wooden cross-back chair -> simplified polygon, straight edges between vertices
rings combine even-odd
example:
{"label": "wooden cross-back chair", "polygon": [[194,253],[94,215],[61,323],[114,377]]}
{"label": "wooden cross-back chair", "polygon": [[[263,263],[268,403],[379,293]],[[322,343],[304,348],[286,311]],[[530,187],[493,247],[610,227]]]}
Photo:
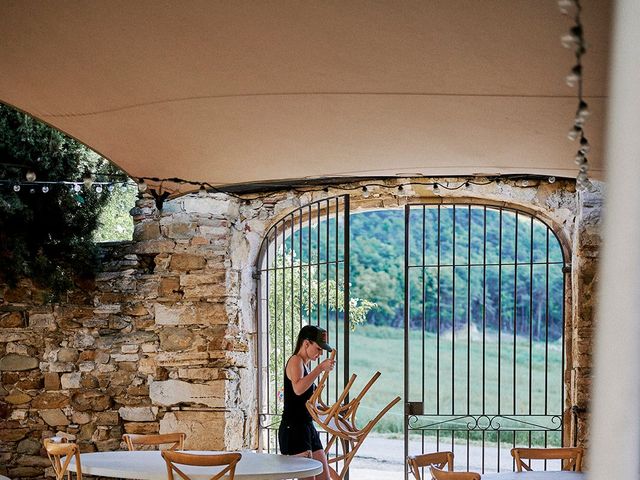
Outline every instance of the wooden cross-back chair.
{"label": "wooden cross-back chair", "polygon": [[[372,429],[393,406],[400,401],[400,397],[396,397],[362,428],[358,428],[356,421],[356,413],[364,396],[380,376],[380,372],[376,372],[370,380],[356,397],[345,403],[345,399],[357,377],[354,373],[335,403],[330,406],[325,404],[321,396],[324,389],[329,373],[327,370],[322,376],[317,387],[306,404],[307,409],[315,422],[328,432],[330,436],[325,449],[328,459],[330,479],[335,480],[343,480],[356,453]],[[342,453],[335,456],[328,456],[330,450],[337,441],[341,444]],[[344,462],[339,473],[332,465],[337,466],[339,462]],[[335,349],[330,356],[333,361],[335,357]]]}
{"label": "wooden cross-back chair", "polygon": [[424,454],[407,457],[407,462],[410,470],[416,480],[422,480],[420,471],[423,467],[434,466],[442,470],[446,466],[448,471],[453,471],[454,455],[452,451],[444,451],[442,452],[426,453]]}
{"label": "wooden cross-back chair", "polygon": [[168,480],[174,480],[174,471],[183,480],[191,480],[189,476],[182,471],[177,465],[183,465],[203,467],[208,467],[223,466],[224,468],[212,476],[209,480],[216,480],[224,478],[229,480],[233,480],[235,476],[235,469],[242,456],[240,453],[232,453],[205,455],[192,454],[169,450],[163,450],[161,454],[166,463],[168,476]]}
{"label": "wooden cross-back chair", "polygon": [[168,450],[183,450],[186,437],[186,433],[167,433],[165,434],[152,434],[148,435],[138,434],[124,434],[122,437],[126,444],[129,451],[135,451],[137,447],[159,447],[163,445],[168,445]]}
{"label": "wooden cross-back chair", "polygon": [[430,469],[431,475],[434,480],[481,480],[481,474],[474,472],[463,472],[445,471],[431,465]]}
{"label": "wooden cross-back chair", "polygon": [[[80,460],[80,452],[77,444],[68,442],[65,438],[55,438],[48,438],[43,441],[47,455],[52,464],[56,480],[63,480],[66,475],[69,480],[71,479],[71,473],[68,467],[72,459],[75,458],[76,470],[76,475],[78,480],[82,480],[82,472]],[[64,456],[64,462],[62,459]]]}
{"label": "wooden cross-back chair", "polygon": [[[512,448],[511,454],[515,460],[516,466],[518,472],[527,471],[532,471],[531,460],[562,460],[562,470],[582,471],[582,460],[584,453],[584,449],[580,447],[563,447],[561,448]],[[528,462],[523,461],[528,459]]]}

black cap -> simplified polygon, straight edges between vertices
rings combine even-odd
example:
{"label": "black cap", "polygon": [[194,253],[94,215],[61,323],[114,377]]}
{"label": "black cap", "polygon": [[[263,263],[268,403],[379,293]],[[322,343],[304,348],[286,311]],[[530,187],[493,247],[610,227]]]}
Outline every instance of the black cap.
{"label": "black cap", "polygon": [[328,335],[326,330],[320,327],[312,325],[305,325],[300,331],[300,336],[303,338],[314,342],[323,349],[330,352],[334,349],[327,343]]}

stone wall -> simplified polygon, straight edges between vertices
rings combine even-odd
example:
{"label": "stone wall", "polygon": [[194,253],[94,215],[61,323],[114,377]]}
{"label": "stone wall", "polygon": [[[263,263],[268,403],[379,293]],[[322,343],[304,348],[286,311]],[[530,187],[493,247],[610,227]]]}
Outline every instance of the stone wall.
{"label": "stone wall", "polygon": [[[121,434],[186,431],[188,448],[232,449],[257,447],[256,316],[256,283],[253,275],[263,236],[269,226],[295,208],[325,196],[351,193],[353,210],[399,207],[409,201],[440,201],[444,197],[473,202],[520,207],[552,224],[571,258],[573,273],[567,276],[567,408],[586,405],[590,378],[593,293],[599,241],[600,192],[576,195],[571,183],[494,182],[435,193],[429,186],[406,187],[400,192],[394,187],[401,179],[385,182],[390,188],[370,188],[365,199],[358,184],[332,187],[328,193],[320,190],[296,194],[282,192],[246,201],[221,194],[201,196],[193,194],[166,203],[160,213],[151,198],[143,198],[132,211],[135,223],[134,242],[105,245],[101,272],[94,281],[70,293],[64,302],[54,305],[44,303],[45,294],[26,279],[16,288],[0,287],[0,473],[15,478],[42,476],[48,462],[41,449],[41,439],[57,433],[75,439],[84,451],[121,449]],[[578,443],[583,443],[588,421],[581,413]],[[571,418],[567,416],[567,435],[572,435]]]}

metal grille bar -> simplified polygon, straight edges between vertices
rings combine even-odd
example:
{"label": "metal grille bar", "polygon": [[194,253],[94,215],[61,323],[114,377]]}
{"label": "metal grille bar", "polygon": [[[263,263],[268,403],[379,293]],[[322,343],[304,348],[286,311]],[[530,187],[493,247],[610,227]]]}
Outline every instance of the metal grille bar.
{"label": "metal grille bar", "polygon": [[[413,204],[405,207],[405,415],[405,454],[415,454],[444,449],[453,449],[457,468],[488,472],[514,468],[509,449],[514,446],[560,446],[563,440],[564,300],[564,253],[555,234],[545,223],[523,212],[503,207],[458,204]],[[422,410],[418,415],[410,405],[420,402]]]}
{"label": "metal grille bar", "polygon": [[283,377],[286,362],[293,352],[299,329],[306,324],[320,325],[327,330],[331,342],[339,352],[332,380],[327,386],[325,401],[332,404],[348,380],[349,321],[345,321],[349,317],[349,197],[345,195],[321,200],[301,207],[291,212],[272,226],[266,234],[262,244],[257,267],[258,287],[258,374],[260,448],[269,452],[278,452],[277,432],[282,412]]}

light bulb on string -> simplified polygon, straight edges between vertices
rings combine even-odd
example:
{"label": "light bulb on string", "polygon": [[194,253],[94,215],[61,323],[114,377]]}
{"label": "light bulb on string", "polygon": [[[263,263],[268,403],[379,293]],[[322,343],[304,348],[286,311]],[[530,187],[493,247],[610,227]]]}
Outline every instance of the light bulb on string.
{"label": "light bulb on string", "polygon": [[17,184],[13,186],[14,193],[15,192],[19,192],[21,190],[21,186]]}
{"label": "light bulb on string", "polygon": [[48,193],[49,191],[49,187],[45,185],[46,186],[42,186],[42,192],[44,193]]}
{"label": "light bulb on string", "polygon": [[433,190],[435,193],[439,193],[440,192],[439,188],[439,184],[437,183],[436,182],[433,186]]}
{"label": "light bulb on string", "polygon": [[590,152],[590,145],[588,141],[585,137],[582,137],[580,141],[580,147],[579,152],[585,155]]}
{"label": "light bulb on string", "polygon": [[147,190],[148,186],[146,183],[144,179],[140,178],[137,185],[138,191],[139,193],[143,193]]}
{"label": "light bulb on string", "polygon": [[94,178],[92,174],[87,170],[86,169],[82,179],[85,189],[90,190],[94,182]]}
{"label": "light bulb on string", "polygon": [[201,197],[206,197],[207,195],[207,191],[204,185],[205,184],[201,184],[199,189],[198,194]]}
{"label": "light bulb on string", "polygon": [[363,186],[362,189],[362,196],[365,198],[369,198],[371,193],[370,193],[369,189],[365,186]]}
{"label": "light bulb on string", "polygon": [[580,100],[578,107],[577,113],[576,114],[576,118],[580,118],[584,121],[590,114],[591,113],[588,108],[588,104],[583,100]]}
{"label": "light bulb on string", "polygon": [[403,185],[399,185],[397,188],[397,195],[403,197],[407,195],[407,192]]}
{"label": "light bulb on string", "polygon": [[579,137],[582,132],[582,128],[578,125],[574,125],[574,127],[569,131],[568,135],[567,135],[570,140],[574,141]]}
{"label": "light bulb on string", "polygon": [[36,179],[36,173],[32,170],[31,169],[27,171],[26,176],[26,180],[29,182],[34,182]]}
{"label": "light bulb on string", "polygon": [[575,4],[573,0],[558,0],[558,6],[560,10],[561,14],[568,15],[570,11],[574,6]]}
{"label": "light bulb on string", "polygon": [[109,184],[107,187],[107,189],[109,192],[113,192],[115,187],[113,184]]}
{"label": "light bulb on string", "polygon": [[578,153],[575,157],[575,163],[580,166],[585,164],[587,161],[587,160],[584,154],[580,152],[578,152]]}
{"label": "light bulb on string", "polygon": [[81,188],[80,184],[76,183],[75,185],[74,183],[73,189],[76,193],[81,191],[82,186]]}
{"label": "light bulb on string", "polygon": [[524,187],[528,187],[529,185],[529,181],[526,179],[525,178],[522,182],[522,186]]}
{"label": "light bulb on string", "polygon": [[582,73],[581,70],[582,70],[581,65],[575,65],[572,69],[570,74],[566,76],[566,82],[569,87],[573,87],[575,86],[580,82]]}
{"label": "light bulb on string", "polygon": [[30,188],[29,193],[31,194],[35,194],[35,188]]}
{"label": "light bulb on string", "polygon": [[100,185],[98,185],[95,187],[95,191],[98,193],[102,193],[103,191],[103,187]]}
{"label": "light bulb on string", "polygon": [[555,183],[556,179],[556,177],[555,176],[552,176],[548,177],[548,182],[551,184]]}

